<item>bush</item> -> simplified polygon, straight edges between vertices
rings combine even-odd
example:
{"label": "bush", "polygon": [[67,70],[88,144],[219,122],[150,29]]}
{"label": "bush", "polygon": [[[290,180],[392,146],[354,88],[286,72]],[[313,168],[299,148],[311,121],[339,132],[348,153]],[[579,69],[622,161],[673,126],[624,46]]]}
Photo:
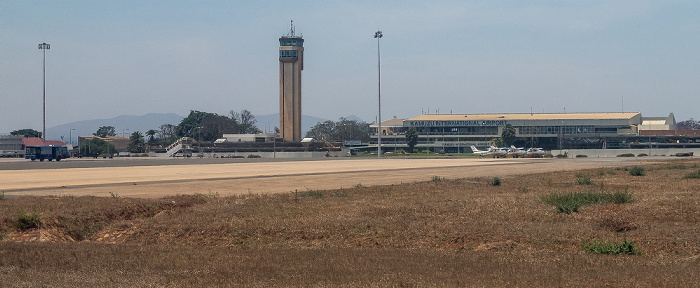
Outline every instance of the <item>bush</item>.
{"label": "bush", "polygon": [[577,177],[577,181],[576,184],[579,185],[592,185],[593,183],[588,175],[578,174],[575,176]]}
{"label": "bush", "polygon": [[591,241],[583,243],[583,247],[584,251],[592,253],[601,254],[619,254],[640,255],[644,253],[639,249],[634,241],[630,241],[625,238],[622,243],[615,243],[611,241],[600,242],[596,240]]}
{"label": "bush", "polygon": [[569,214],[573,212],[578,212],[578,210],[581,206],[605,202],[619,204],[629,203],[633,201],[631,193],[625,192],[617,192],[613,194],[609,193],[593,193],[590,192],[586,193],[553,194],[542,196],[541,200],[547,204],[554,205],[559,213],[565,213]]}
{"label": "bush", "polygon": [[616,156],[618,157],[634,157],[636,156],[632,153],[624,153],[626,154],[620,154]]}
{"label": "bush", "polygon": [[700,170],[698,170],[698,171],[687,174],[682,178],[686,179],[700,179]]}
{"label": "bush", "polygon": [[636,156],[638,157],[642,157],[649,156],[649,155],[645,153],[641,153]]}
{"label": "bush", "polygon": [[637,166],[635,166],[629,169],[629,174],[633,176],[644,176],[645,174],[645,172],[644,168]]}
{"label": "bush", "polygon": [[493,177],[491,184],[493,186],[500,186],[501,184],[501,179],[498,177]]}
{"label": "bush", "polygon": [[589,156],[583,154],[579,154],[574,157],[579,158],[585,158]]}
{"label": "bush", "polygon": [[566,158],[569,156],[566,154],[560,154],[556,155],[556,158]]}
{"label": "bush", "polygon": [[250,154],[246,157],[249,158],[263,158],[259,155],[253,154]]}
{"label": "bush", "polygon": [[41,223],[41,218],[39,213],[30,213],[20,212],[15,222],[15,226],[20,230],[23,231],[31,229],[39,228]]}

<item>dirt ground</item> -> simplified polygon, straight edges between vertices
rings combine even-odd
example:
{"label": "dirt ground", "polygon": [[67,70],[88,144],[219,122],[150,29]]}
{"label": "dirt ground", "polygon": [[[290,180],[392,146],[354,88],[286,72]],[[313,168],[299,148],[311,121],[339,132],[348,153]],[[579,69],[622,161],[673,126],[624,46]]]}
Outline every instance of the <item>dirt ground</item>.
{"label": "dirt ground", "polygon": [[429,180],[435,176],[451,178],[505,176],[568,170],[632,165],[642,160],[631,158],[534,159],[451,158],[431,159],[337,159],[313,161],[269,161],[238,163],[206,164],[187,164],[167,165],[176,162],[154,161],[152,166],[142,164],[131,166],[129,161],[149,161],[145,160],[120,160],[118,167],[104,167],[97,161],[89,163],[83,168],[70,168],[54,169],[28,168],[0,170],[0,190],[8,197],[26,195],[49,196],[110,196],[156,198],[172,195],[203,193],[217,193],[222,196],[236,195],[252,193],[259,194],[351,187],[357,185],[386,185]]}

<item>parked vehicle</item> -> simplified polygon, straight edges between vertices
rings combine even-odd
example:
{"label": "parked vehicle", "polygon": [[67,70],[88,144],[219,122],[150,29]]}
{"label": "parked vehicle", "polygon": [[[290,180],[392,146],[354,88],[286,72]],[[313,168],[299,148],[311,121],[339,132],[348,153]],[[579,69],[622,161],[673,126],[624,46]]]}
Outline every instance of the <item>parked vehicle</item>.
{"label": "parked vehicle", "polygon": [[29,159],[33,161],[37,160],[42,161],[46,160],[50,161],[54,160],[59,161],[65,158],[70,158],[70,154],[68,152],[67,147],[63,146],[48,145],[44,146],[27,146],[25,153],[25,159]]}

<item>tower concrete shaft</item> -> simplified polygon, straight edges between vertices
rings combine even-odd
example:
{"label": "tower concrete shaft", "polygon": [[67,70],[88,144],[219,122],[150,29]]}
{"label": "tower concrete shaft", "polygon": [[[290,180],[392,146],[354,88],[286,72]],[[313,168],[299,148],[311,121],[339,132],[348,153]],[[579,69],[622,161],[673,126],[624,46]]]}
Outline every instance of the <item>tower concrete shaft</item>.
{"label": "tower concrete shaft", "polygon": [[280,44],[279,50],[280,72],[280,137],[289,142],[300,142],[302,138],[301,123],[301,91],[301,72],[303,69],[303,38],[294,34],[294,27],[292,27],[289,34],[279,38]]}

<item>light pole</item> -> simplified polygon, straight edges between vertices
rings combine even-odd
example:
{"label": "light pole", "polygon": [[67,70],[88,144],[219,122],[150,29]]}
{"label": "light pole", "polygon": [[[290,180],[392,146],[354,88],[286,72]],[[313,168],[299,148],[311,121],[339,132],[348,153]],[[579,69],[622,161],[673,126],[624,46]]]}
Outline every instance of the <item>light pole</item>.
{"label": "light pole", "polygon": [[45,115],[46,107],[45,103],[46,89],[46,76],[45,78],[46,72],[46,67],[45,62],[46,64],[46,58],[45,56],[46,50],[50,49],[50,44],[44,43],[40,43],[42,44],[38,44],[38,49],[43,50],[43,120],[42,141],[44,146],[45,144],[45,138],[46,132],[45,128],[46,124],[46,119]]}
{"label": "light pole", "polygon": [[71,128],[69,131],[69,141],[72,146],[72,131],[77,129]]}
{"label": "light pole", "polygon": [[380,49],[380,40],[383,36],[382,31],[376,31],[373,37],[377,39],[378,63],[378,158],[381,158],[381,138],[382,134],[381,123],[381,80]]}

